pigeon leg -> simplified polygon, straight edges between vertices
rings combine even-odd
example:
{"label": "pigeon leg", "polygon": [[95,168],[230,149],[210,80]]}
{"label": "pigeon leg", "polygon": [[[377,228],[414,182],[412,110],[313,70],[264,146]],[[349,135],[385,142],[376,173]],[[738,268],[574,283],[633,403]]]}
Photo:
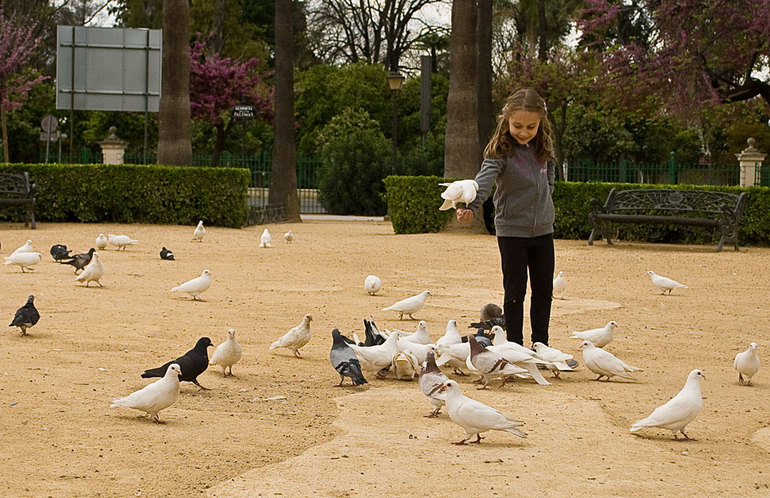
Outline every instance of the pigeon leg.
{"label": "pigeon leg", "polygon": [[741,373],[739,373],[739,376],[738,381],[739,385],[743,385],[744,383],[744,381]]}
{"label": "pigeon leg", "polygon": [[[681,433],[684,437],[685,438],[681,440],[684,441],[696,441],[696,439],[692,438],[690,438],[687,434],[682,431],[684,430],[680,430]],[[676,435],[675,436],[676,438]]]}
{"label": "pigeon leg", "polygon": [[399,320],[403,320],[403,312],[400,312],[399,316]]}
{"label": "pigeon leg", "polygon": [[597,381],[601,380],[601,378],[605,375],[601,374],[603,375],[599,375],[595,380]]}
{"label": "pigeon leg", "polygon": [[198,383],[198,381],[196,380],[192,380],[193,383],[202,390],[207,391],[212,389],[208,388],[207,388]]}
{"label": "pigeon leg", "polygon": [[299,350],[295,350],[294,352],[294,356],[299,358],[303,358],[302,357],[300,353]]}
{"label": "pigeon leg", "polygon": [[101,287],[105,287],[98,281],[95,282]]}
{"label": "pigeon leg", "polygon": [[473,436],[471,434],[464,439],[458,442],[454,442],[451,444],[458,445],[465,445],[468,440]]}
{"label": "pigeon leg", "polygon": [[161,421],[160,420],[158,414],[155,414],[152,419],[153,421],[154,422],[158,424],[165,424],[165,422]]}
{"label": "pigeon leg", "polygon": [[414,319],[411,313],[409,313],[409,317],[411,320],[415,320]]}
{"label": "pigeon leg", "polygon": [[343,387],[344,378],[346,378],[342,375],[340,375],[340,383],[334,386],[335,387]]}
{"label": "pigeon leg", "polygon": [[481,440],[482,439],[483,439],[480,435],[480,433],[477,433],[477,439],[475,441],[471,441],[471,443],[476,444],[480,444]]}
{"label": "pigeon leg", "polygon": [[752,386],[751,381],[751,379],[749,379],[746,381],[746,385],[748,386]]}
{"label": "pigeon leg", "polygon": [[465,373],[461,370],[457,368],[454,368],[453,371],[456,374],[462,376],[466,376],[469,375]]}
{"label": "pigeon leg", "polygon": [[424,416],[424,417],[429,418],[434,418],[438,416],[440,411],[440,407],[438,408],[430,413],[430,414]]}

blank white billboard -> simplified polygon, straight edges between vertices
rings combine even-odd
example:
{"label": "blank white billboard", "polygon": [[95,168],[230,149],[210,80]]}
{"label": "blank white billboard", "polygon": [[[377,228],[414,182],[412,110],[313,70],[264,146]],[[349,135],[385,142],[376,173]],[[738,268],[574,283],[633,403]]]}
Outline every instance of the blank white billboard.
{"label": "blank white billboard", "polygon": [[57,26],[57,41],[56,109],[157,112],[159,108],[161,86],[162,30],[68,26]]}

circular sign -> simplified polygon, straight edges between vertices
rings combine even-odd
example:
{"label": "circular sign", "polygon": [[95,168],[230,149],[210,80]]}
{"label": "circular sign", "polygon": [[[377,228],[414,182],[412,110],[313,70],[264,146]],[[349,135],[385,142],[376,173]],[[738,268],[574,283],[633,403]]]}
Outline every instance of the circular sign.
{"label": "circular sign", "polygon": [[42,130],[48,133],[53,133],[58,127],[58,122],[57,118],[53,115],[50,114],[43,117],[41,121],[41,126]]}

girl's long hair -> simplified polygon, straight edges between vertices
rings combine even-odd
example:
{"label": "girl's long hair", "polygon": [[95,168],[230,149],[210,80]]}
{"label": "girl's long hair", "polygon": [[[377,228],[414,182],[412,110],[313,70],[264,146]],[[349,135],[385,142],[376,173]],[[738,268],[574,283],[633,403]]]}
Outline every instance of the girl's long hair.
{"label": "girl's long hair", "polygon": [[549,120],[545,101],[536,91],[530,88],[522,88],[513,92],[508,98],[498,119],[497,127],[484,152],[484,157],[491,158],[503,158],[512,155],[514,146],[517,143],[510,133],[509,119],[513,113],[519,110],[536,113],[540,118],[540,124],[534,140],[535,156],[539,161],[544,162],[555,159],[552,138],[552,128]]}

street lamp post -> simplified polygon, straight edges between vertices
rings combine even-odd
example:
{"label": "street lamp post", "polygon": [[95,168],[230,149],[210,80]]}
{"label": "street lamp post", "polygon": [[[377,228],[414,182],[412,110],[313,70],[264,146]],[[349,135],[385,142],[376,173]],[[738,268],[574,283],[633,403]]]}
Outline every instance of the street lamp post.
{"label": "street lamp post", "polygon": [[398,117],[398,95],[404,80],[404,76],[397,72],[390,72],[387,77],[388,85],[392,92],[392,173],[394,176],[397,172],[397,139]]}

